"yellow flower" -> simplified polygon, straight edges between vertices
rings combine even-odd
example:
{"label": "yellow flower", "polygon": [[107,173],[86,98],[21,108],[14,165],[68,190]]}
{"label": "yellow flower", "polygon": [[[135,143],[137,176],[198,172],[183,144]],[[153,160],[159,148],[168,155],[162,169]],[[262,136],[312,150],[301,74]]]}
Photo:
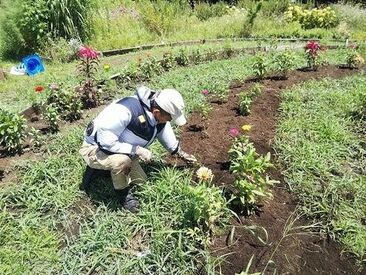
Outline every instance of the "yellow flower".
{"label": "yellow flower", "polygon": [[110,65],[109,64],[105,64],[103,67],[105,71],[109,71],[110,67]]}
{"label": "yellow flower", "polygon": [[243,125],[242,128],[243,131],[250,131],[252,127],[251,125],[245,124],[247,125]]}
{"label": "yellow flower", "polygon": [[358,64],[364,64],[365,62],[365,61],[361,55],[357,55],[354,59],[354,62]]}
{"label": "yellow flower", "polygon": [[204,181],[210,181],[212,180],[214,175],[213,176],[212,170],[204,166],[201,166],[196,172],[197,177],[201,180]]}

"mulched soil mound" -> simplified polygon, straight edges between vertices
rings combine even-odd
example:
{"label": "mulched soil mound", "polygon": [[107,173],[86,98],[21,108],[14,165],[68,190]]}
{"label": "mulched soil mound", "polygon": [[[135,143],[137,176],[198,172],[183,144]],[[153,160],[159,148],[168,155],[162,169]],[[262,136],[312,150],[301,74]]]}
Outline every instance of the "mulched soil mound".
{"label": "mulched soil mound", "polygon": [[[232,225],[238,226],[235,231],[233,243],[228,244],[228,232],[214,239],[211,249],[214,255],[218,256],[227,255],[221,267],[221,273],[226,274],[232,274],[239,273],[245,269],[251,258],[254,254],[250,272],[262,272],[270,258],[276,263],[267,268],[266,273],[272,274],[276,267],[278,274],[365,274],[366,270],[358,271],[352,258],[341,253],[341,248],[337,243],[319,235],[295,235],[284,238],[281,242],[286,221],[293,212],[296,206],[296,199],[287,189],[279,168],[270,170],[271,177],[282,182],[273,188],[273,199],[267,202],[263,202],[259,212],[249,217],[240,216],[241,222],[233,219]],[[272,162],[276,164],[276,157],[271,145],[275,134],[276,125],[278,121],[278,112],[281,90],[312,79],[320,80],[326,77],[338,79],[355,73],[358,71],[343,69],[333,66],[327,66],[314,71],[299,70],[290,73],[289,79],[281,80],[274,77],[265,79],[259,82],[263,85],[262,93],[256,98],[251,107],[251,115],[241,117],[238,113],[238,99],[236,95],[240,92],[250,90],[257,80],[250,79],[243,83],[238,82],[232,84],[228,102],[221,104],[213,104],[212,109],[207,119],[202,119],[200,114],[194,113],[190,118],[181,135],[181,143],[184,150],[195,155],[203,165],[211,169],[215,176],[215,184],[221,186],[230,185],[234,178],[228,171],[229,167],[228,150],[233,140],[228,134],[230,127],[240,127],[245,124],[249,124],[253,126],[248,134],[250,139],[254,144],[258,153],[263,154],[271,152]],[[263,244],[241,225],[257,225],[265,228],[268,233],[268,245]],[[299,226],[308,224],[307,220],[303,219],[295,224]],[[260,235],[264,239],[264,234],[259,230]]]}

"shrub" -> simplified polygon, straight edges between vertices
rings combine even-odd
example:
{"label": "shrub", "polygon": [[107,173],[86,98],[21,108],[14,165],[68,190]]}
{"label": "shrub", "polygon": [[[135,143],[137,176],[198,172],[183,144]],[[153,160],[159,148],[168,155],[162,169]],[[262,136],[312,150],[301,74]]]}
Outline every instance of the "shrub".
{"label": "shrub", "polygon": [[257,84],[248,92],[249,91],[244,91],[240,93],[239,92],[238,98],[239,96],[239,113],[242,115],[249,115],[251,111],[250,110],[251,105],[255,97],[259,95],[261,91],[263,85]]}
{"label": "shrub", "polygon": [[160,61],[160,65],[165,71],[169,71],[170,70],[174,67],[176,63],[174,57],[171,52],[165,52],[163,55],[162,59]]}
{"label": "shrub", "polygon": [[32,127],[30,131],[31,140],[30,141],[34,148],[40,148],[42,144],[41,131]]}
{"label": "shrub", "polygon": [[288,50],[286,50],[276,54],[273,61],[274,69],[279,75],[280,77],[285,79],[287,78],[287,74],[295,65],[295,57],[292,51]]}
{"label": "shrub", "polygon": [[135,80],[136,82],[138,72],[137,67],[134,63],[131,63],[128,67],[123,70],[116,79],[116,84],[117,82],[118,87],[120,87],[128,89],[134,89],[135,87]]}
{"label": "shrub", "polygon": [[331,28],[337,26],[339,22],[335,12],[331,7],[327,7],[323,9],[319,9],[315,8],[311,10],[303,10],[300,6],[294,5],[296,6],[290,6],[286,12],[285,11],[285,16],[287,20],[291,22],[294,21],[299,21],[303,29],[320,28]]}
{"label": "shrub", "polygon": [[231,45],[232,44],[226,43],[225,44],[223,48],[223,53],[225,58],[231,58],[234,54],[234,50]]}
{"label": "shrub", "polygon": [[201,2],[195,6],[195,14],[198,19],[202,21],[205,21],[212,17],[220,17],[228,13],[229,11],[225,4],[221,2],[211,5],[207,3]]}
{"label": "shrub", "polygon": [[257,154],[253,144],[249,142],[248,136],[239,136],[234,139],[234,142],[229,150],[230,166],[230,171],[235,174],[236,179],[233,184],[236,190],[233,197],[233,203],[238,205],[241,209],[245,209],[248,214],[255,205],[259,198],[270,197],[271,193],[268,187],[272,185],[277,181],[270,180],[268,176],[264,174],[268,168],[273,166],[270,162],[270,152],[265,156],[261,156]]}
{"label": "shrub", "polygon": [[49,104],[51,105],[44,105],[43,108],[42,114],[45,121],[47,121],[49,125],[49,130],[53,133],[57,133],[55,132],[59,131],[59,126],[58,121],[60,120],[57,108],[54,104]]}
{"label": "shrub", "polygon": [[218,59],[218,54],[214,49],[210,48],[209,48],[205,54],[204,56],[204,60],[210,62],[214,60]]}
{"label": "shrub", "polygon": [[138,65],[138,75],[140,79],[141,80],[145,81],[150,79],[155,75],[157,75],[161,73],[162,72],[162,68],[160,62],[154,57],[148,57],[140,63]]}
{"label": "shrub", "polygon": [[228,211],[226,201],[222,195],[222,191],[216,186],[208,186],[204,184],[202,184],[195,186],[187,186],[187,195],[190,199],[190,203],[185,214],[185,223],[191,227],[197,227],[203,231],[208,233],[212,233],[214,231],[215,227],[224,224],[225,220],[226,219],[222,219],[227,215]]}
{"label": "shrub", "polygon": [[210,102],[213,102],[221,104],[225,102],[227,102],[229,94],[229,90],[227,86],[228,85],[224,83],[219,81],[212,81],[211,83],[207,83],[204,89],[208,91],[208,95],[207,93],[206,97]]}
{"label": "shrub", "polygon": [[74,121],[80,119],[82,114],[82,102],[78,95],[74,93],[74,91],[60,89],[56,91],[51,91],[51,93],[47,99],[47,105],[52,105],[56,111],[60,116],[63,120]]}
{"label": "shrub", "polygon": [[314,40],[309,40],[311,41],[308,41],[305,47],[305,54],[309,68],[313,70],[316,70],[319,65],[319,52],[321,48],[320,43]]}
{"label": "shrub", "polygon": [[212,109],[212,107],[206,102],[199,102],[197,103],[196,103],[193,110],[201,114],[201,115],[204,119],[208,117],[209,113]]}
{"label": "shrub", "polygon": [[23,116],[6,111],[7,110],[0,109],[0,144],[5,147],[6,150],[11,153],[20,152],[22,148],[22,146],[25,136],[26,120]]}
{"label": "shrub", "polygon": [[49,58],[53,61],[60,62],[69,62],[77,58],[77,53],[81,45],[80,42],[76,39],[72,39],[68,41],[64,38],[60,38],[54,39],[48,38],[46,42],[42,44],[41,49],[40,51],[42,55],[47,57]]}
{"label": "shrub", "polygon": [[180,66],[188,66],[189,62],[189,60],[187,56],[186,51],[185,51],[182,49],[181,48],[178,52],[178,53],[175,57],[175,59],[176,63]]}
{"label": "shrub", "polygon": [[85,40],[90,32],[87,17],[89,9],[89,0],[77,0],[73,1],[63,0],[56,0],[52,1],[42,0],[37,0],[33,1],[29,0],[21,1],[16,0],[11,3],[11,7],[3,7],[6,12],[5,17],[2,23],[2,28],[4,39],[3,47],[2,51],[3,55],[11,57],[18,57],[38,50],[43,46],[45,49],[45,41],[49,38],[53,39],[59,37],[69,38],[78,37]]}
{"label": "shrub", "polygon": [[194,50],[193,49],[192,53],[189,58],[192,63],[197,65],[198,64],[202,62],[203,60],[203,56],[202,56],[200,51],[198,48]]}
{"label": "shrub", "polygon": [[357,45],[353,44],[351,45],[345,49],[345,53],[346,65],[350,68],[356,68],[360,65],[363,65],[365,62],[362,56],[358,53],[357,49]]}
{"label": "shrub", "polygon": [[242,92],[238,94],[239,98],[239,112],[240,114],[245,116],[250,114],[250,107],[252,103],[253,100],[252,99],[246,92]]}
{"label": "shrub", "polygon": [[79,95],[83,104],[84,108],[91,108],[95,107],[99,104],[98,95],[98,90],[95,82],[94,75],[97,71],[99,67],[98,55],[96,51],[89,47],[81,47],[78,52],[78,55],[80,59],[80,63],[78,65],[79,72],[86,78],[83,80],[79,87],[76,88],[76,91]]}
{"label": "shrub", "polygon": [[266,56],[262,53],[260,52],[255,55],[252,63],[252,67],[254,75],[260,79],[262,79],[267,71],[268,69],[268,65],[266,61]]}
{"label": "shrub", "polygon": [[42,41],[48,32],[48,26],[49,12],[45,0],[39,0],[33,1],[25,0],[22,5],[22,16],[19,23],[20,29],[24,40],[26,44],[30,49],[35,50],[40,46]]}

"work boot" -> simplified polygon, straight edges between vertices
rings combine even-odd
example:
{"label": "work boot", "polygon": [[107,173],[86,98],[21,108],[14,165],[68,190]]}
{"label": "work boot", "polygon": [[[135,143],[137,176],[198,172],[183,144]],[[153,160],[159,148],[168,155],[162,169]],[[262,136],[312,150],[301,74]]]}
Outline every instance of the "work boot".
{"label": "work boot", "polygon": [[119,200],[123,207],[129,211],[133,213],[137,213],[139,210],[139,203],[138,201],[133,195],[130,187],[126,187],[125,189],[120,190],[116,190],[118,197]]}
{"label": "work boot", "polygon": [[82,182],[80,186],[79,187],[80,190],[84,191],[88,194],[89,194],[91,182],[94,177],[95,177],[97,169],[94,169],[89,166],[87,166],[85,172],[84,171]]}

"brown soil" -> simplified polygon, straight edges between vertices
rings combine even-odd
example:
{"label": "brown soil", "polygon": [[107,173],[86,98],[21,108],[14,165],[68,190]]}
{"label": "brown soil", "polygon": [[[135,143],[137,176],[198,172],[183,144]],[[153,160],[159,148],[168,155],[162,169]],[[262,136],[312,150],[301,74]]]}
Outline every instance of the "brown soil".
{"label": "brown soil", "polygon": [[[261,272],[271,258],[276,266],[270,265],[265,272],[271,275],[276,267],[278,274],[366,274],[365,267],[362,272],[357,269],[352,258],[341,254],[341,249],[338,244],[322,236],[306,234],[289,236],[280,241],[283,234],[286,221],[294,211],[296,206],[296,201],[287,189],[279,167],[270,171],[271,177],[282,182],[273,188],[273,199],[264,203],[260,208],[260,212],[249,217],[240,216],[241,222],[233,220],[231,225],[236,226],[233,243],[228,244],[228,232],[215,238],[211,248],[215,256],[227,255],[222,265],[222,274],[234,274],[244,271],[252,256],[254,256],[249,272]],[[228,132],[231,127],[239,128],[245,124],[251,124],[252,128],[248,135],[260,154],[272,153],[272,162],[276,163],[276,157],[271,144],[273,140],[278,119],[278,109],[280,101],[279,93],[284,89],[311,79],[323,79],[324,77],[339,78],[355,73],[358,71],[338,68],[334,66],[320,68],[316,71],[293,71],[287,80],[279,80],[275,78],[267,78],[260,82],[263,86],[262,93],[256,98],[251,107],[251,114],[247,116],[239,116],[237,94],[242,91],[247,91],[255,84],[255,80],[249,80],[244,83],[234,83],[231,88],[228,103],[214,104],[208,119],[202,119],[200,114],[196,113],[191,116],[181,135],[181,140],[183,149],[196,155],[202,164],[212,169],[215,176],[215,184],[222,186],[229,185],[233,182],[233,177],[229,172],[228,150],[233,141]],[[262,243],[243,227],[243,225],[255,225],[266,228],[268,234],[268,246]],[[309,224],[303,218],[296,226]],[[258,230],[257,233],[264,238],[263,231]]]}

